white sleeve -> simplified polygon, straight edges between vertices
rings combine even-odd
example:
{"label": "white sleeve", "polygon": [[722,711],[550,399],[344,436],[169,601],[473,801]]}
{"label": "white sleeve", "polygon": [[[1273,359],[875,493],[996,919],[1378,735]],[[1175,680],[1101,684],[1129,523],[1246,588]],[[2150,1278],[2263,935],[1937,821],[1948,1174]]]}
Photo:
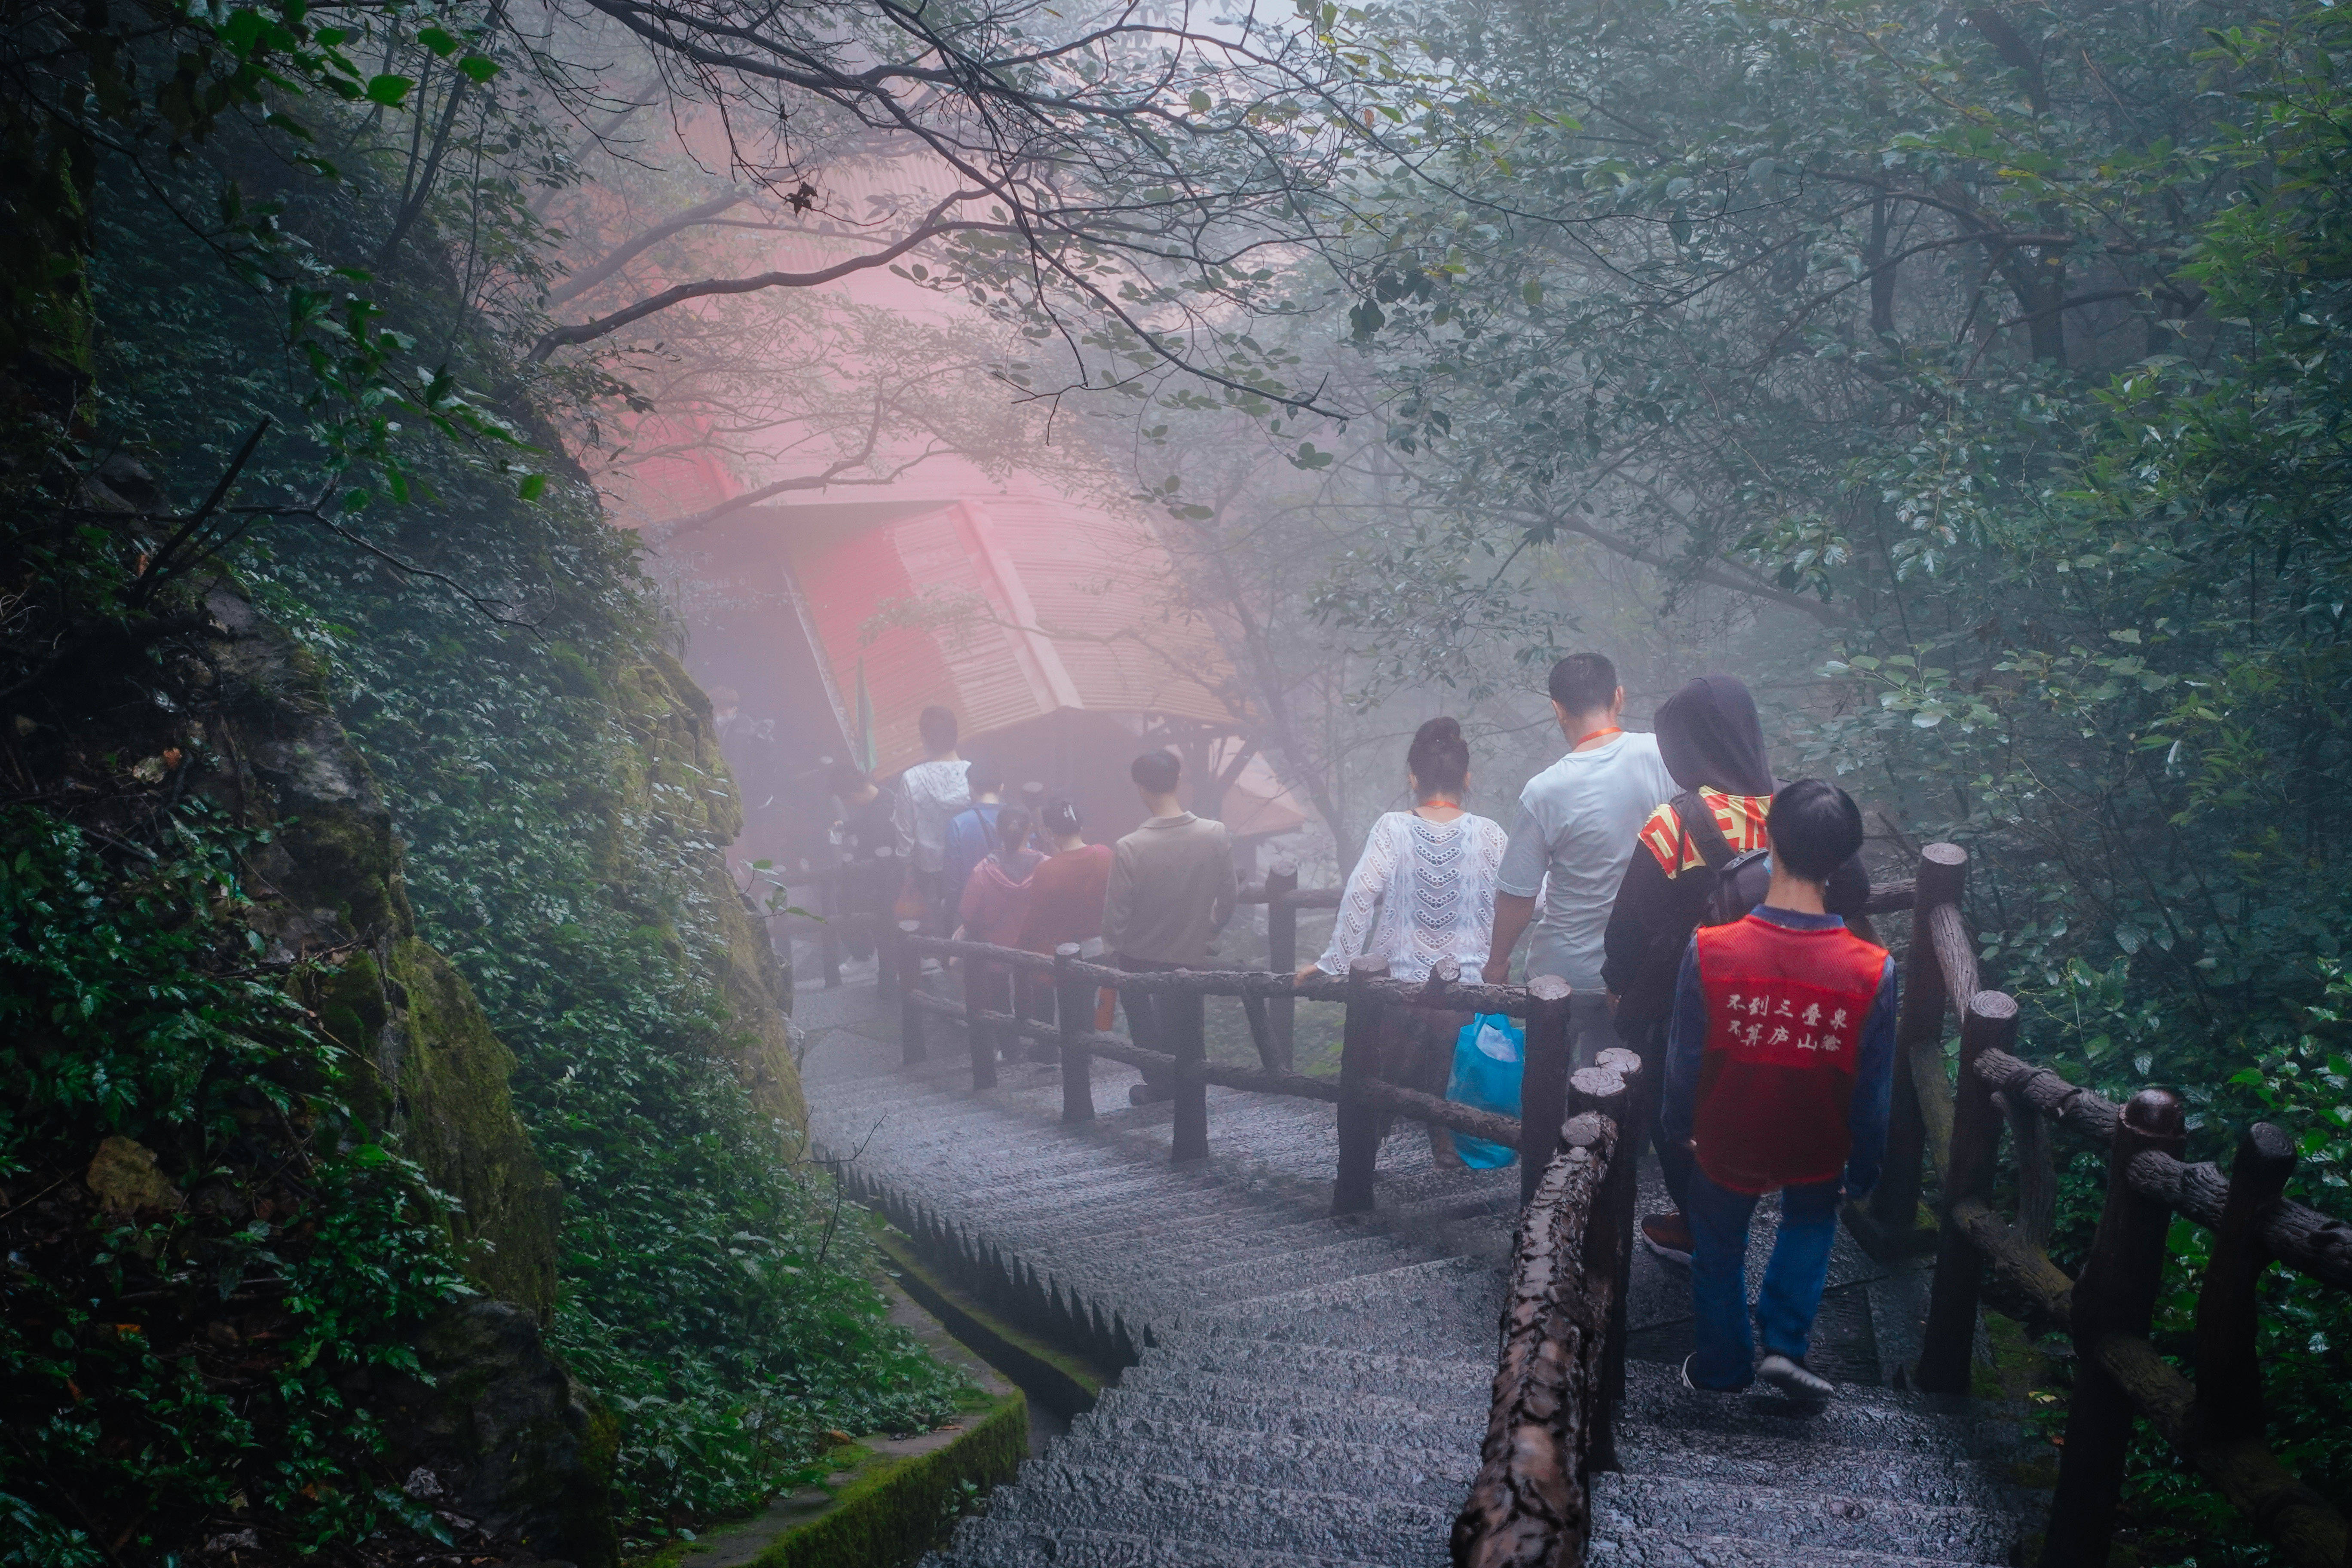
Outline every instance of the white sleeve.
{"label": "white sleeve", "polygon": [[1344,974],[1351,959],[1362,954],[1381,895],[1386,891],[1396,868],[1398,837],[1391,829],[1390,817],[1385,816],[1376,825],[1357,864],[1349,875],[1334,925],[1330,942],[1317,966],[1328,973]]}

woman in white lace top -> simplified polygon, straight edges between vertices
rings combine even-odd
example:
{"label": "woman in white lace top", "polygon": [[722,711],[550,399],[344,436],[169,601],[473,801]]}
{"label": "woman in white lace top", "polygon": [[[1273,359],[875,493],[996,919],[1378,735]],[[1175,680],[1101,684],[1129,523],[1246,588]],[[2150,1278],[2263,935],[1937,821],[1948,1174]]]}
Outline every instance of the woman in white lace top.
{"label": "woman in white lace top", "polygon": [[1421,982],[1439,958],[1454,958],[1465,977],[1475,977],[1486,960],[1497,874],[1508,837],[1497,823],[1463,810],[1459,803],[1467,784],[1467,752],[1455,720],[1440,717],[1421,727],[1408,757],[1408,778],[1420,803],[1412,811],[1386,813],[1377,821],[1347,882],[1328,947],[1318,962],[1301,973],[1345,973],[1352,959],[1367,954],[1386,959],[1392,978]]}
{"label": "woman in white lace top", "polygon": [[[1497,823],[1462,810],[1468,773],[1468,752],[1457,721],[1448,716],[1423,724],[1408,753],[1408,779],[1419,803],[1412,811],[1387,813],[1377,821],[1346,884],[1329,946],[1320,959],[1299,972],[1341,974],[1358,955],[1383,958],[1393,978],[1419,983],[1440,959],[1453,959],[1465,977],[1476,977],[1486,959],[1496,898],[1496,881],[1508,837]],[[1406,1086],[1443,1094],[1455,1037],[1470,1016],[1460,1012],[1417,1008],[1392,1011],[1383,1038],[1382,1076]],[[1442,1165],[1459,1164],[1448,1133],[1431,1127],[1433,1158]]]}

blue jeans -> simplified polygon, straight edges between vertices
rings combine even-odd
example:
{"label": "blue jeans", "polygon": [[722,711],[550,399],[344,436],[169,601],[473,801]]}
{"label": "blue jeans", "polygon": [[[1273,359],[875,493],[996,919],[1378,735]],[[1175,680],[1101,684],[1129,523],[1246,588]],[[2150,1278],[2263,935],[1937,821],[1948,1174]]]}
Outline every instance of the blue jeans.
{"label": "blue jeans", "polygon": [[[1745,1279],[1748,1232],[1759,1196],[1727,1191],[1694,1164],[1688,1174],[1685,1212],[1695,1239],[1691,1273],[1696,1322],[1696,1356],[1690,1367],[1691,1381],[1701,1387],[1727,1390],[1742,1388],[1752,1380],[1754,1361]],[[1821,1300],[1838,1219],[1840,1181],[1782,1189],[1782,1219],[1761,1287],[1757,1310],[1766,1352],[1802,1361]]]}

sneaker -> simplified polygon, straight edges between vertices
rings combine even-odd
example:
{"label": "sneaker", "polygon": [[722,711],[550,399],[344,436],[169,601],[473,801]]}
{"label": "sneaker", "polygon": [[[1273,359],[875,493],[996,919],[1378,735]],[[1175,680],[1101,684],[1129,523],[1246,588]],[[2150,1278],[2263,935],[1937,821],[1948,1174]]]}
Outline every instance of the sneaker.
{"label": "sneaker", "polygon": [[1691,1375],[1691,1370],[1696,1359],[1696,1352],[1692,1352],[1681,1364],[1679,1373],[1681,1384],[1685,1388],[1701,1392],[1738,1393],[1743,1392],[1747,1385],[1730,1389],[1717,1389],[1696,1384]]}
{"label": "sneaker", "polygon": [[1831,1398],[1835,1393],[1834,1385],[1806,1367],[1802,1361],[1777,1353],[1769,1353],[1757,1365],[1756,1376],[1792,1399],[1818,1400]]}
{"label": "sneaker", "polygon": [[1639,1226],[1641,1238],[1649,1250],[1664,1260],[1685,1268],[1691,1265],[1694,1240],[1686,1221],[1677,1211],[1646,1216]]}

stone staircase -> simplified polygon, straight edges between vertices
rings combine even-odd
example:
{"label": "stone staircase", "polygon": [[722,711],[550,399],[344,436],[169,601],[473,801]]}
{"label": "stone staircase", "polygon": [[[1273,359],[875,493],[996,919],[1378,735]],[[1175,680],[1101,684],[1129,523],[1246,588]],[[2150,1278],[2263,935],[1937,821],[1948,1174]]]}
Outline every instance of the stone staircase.
{"label": "stone staircase", "polygon": [[[1008,1061],[997,1089],[975,1094],[955,1031],[936,1022],[931,1062],[908,1069],[869,988],[802,995],[813,1132],[857,1187],[1009,1315],[1128,1368],[1095,1405],[955,1534],[951,1568],[1200,1568],[1445,1563],[1451,1523],[1476,1468],[1518,1184],[1517,1172],[1438,1173],[1418,1128],[1400,1128],[1382,1149],[1377,1212],[1336,1218],[1327,1213],[1337,1144],[1329,1106],[1210,1089],[1210,1159],[1181,1170],[1170,1165],[1167,1108],[1127,1106],[1128,1068],[1096,1063],[1097,1121],[1076,1130],[1060,1124],[1058,1068]],[[1806,1411],[1769,1393],[1715,1395],[1683,1389],[1676,1370],[1690,1332],[1685,1277],[1643,1254],[1632,1287],[1629,1394],[1619,1446],[1624,1473],[1595,1477],[1592,1563],[1627,1567],[2011,1563],[2028,1508],[2004,1479],[2021,1438],[1985,1408],[1875,1386],[1907,1354],[1924,1303],[1921,1278],[1881,1270],[1841,1237],[1812,1360],[1843,1385],[1835,1403]],[[1759,1271],[1771,1233],[1759,1222],[1750,1273]]]}

